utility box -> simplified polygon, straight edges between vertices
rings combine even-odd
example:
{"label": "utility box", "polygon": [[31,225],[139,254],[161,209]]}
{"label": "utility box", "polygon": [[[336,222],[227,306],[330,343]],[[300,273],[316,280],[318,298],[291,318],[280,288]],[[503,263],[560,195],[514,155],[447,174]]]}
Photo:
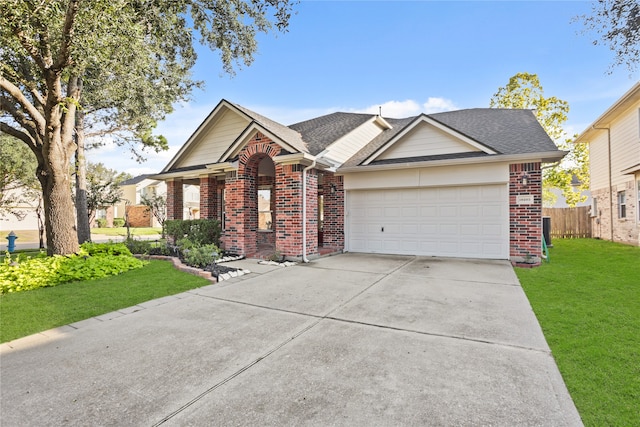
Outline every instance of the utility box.
{"label": "utility box", "polygon": [[551,247],[553,246],[551,240],[551,217],[546,216],[542,218],[543,222],[543,236],[545,240],[547,247]]}

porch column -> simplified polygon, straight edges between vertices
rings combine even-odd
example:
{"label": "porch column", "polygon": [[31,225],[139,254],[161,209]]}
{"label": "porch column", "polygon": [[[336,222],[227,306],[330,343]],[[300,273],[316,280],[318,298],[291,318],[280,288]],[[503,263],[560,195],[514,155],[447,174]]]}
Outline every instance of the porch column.
{"label": "porch column", "polygon": [[327,172],[324,176],[323,186],[324,206],[323,242],[324,246],[336,248],[340,249],[344,249],[344,190],[343,177],[334,175]]}
{"label": "porch column", "polygon": [[200,218],[207,219],[218,219],[217,194],[217,179],[215,176],[203,175],[200,178]]}
{"label": "porch column", "polygon": [[[510,172],[509,190],[510,216],[510,257],[512,261],[519,262],[531,258],[535,264],[540,263],[542,251],[542,182],[541,163],[510,164],[509,168]],[[518,200],[518,196],[525,196],[534,198],[532,202],[528,201],[525,202]]]}
{"label": "porch column", "polygon": [[170,179],[166,181],[167,187],[167,219],[171,220],[176,219],[183,219],[183,183],[182,179]]}

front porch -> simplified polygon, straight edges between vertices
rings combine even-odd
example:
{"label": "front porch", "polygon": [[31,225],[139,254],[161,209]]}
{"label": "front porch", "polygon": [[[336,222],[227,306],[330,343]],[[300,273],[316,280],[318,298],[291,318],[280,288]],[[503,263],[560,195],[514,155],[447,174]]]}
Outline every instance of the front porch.
{"label": "front porch", "polygon": [[205,165],[201,168],[185,171],[182,176],[167,179],[167,218],[172,219],[182,219],[183,205],[183,185],[188,184],[199,184],[200,218],[217,219],[221,226],[221,246],[226,251],[254,258],[276,258],[299,259],[339,252],[344,248],[344,194],[342,177],[327,171],[302,156],[292,156],[263,134],[257,132],[229,162],[217,165]]}

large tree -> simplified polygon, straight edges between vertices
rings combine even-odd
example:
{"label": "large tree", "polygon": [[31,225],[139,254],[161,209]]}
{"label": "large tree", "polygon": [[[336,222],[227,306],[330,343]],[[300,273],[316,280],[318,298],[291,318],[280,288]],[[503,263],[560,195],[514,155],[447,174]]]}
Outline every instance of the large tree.
{"label": "large tree", "polygon": [[[119,84],[136,86],[139,80],[147,79],[161,85],[166,84],[168,76],[177,76],[173,89],[184,95],[195,85],[187,73],[195,61],[194,43],[198,41],[220,53],[223,70],[232,72],[235,64],[250,64],[256,49],[256,31],[268,32],[274,25],[280,30],[286,30],[292,7],[289,0],[44,0],[3,0],[0,5],[0,130],[19,139],[27,145],[35,155],[38,163],[37,174],[43,192],[48,252],[60,254],[75,252],[78,248],[68,165],[76,149],[75,132],[77,111],[84,109],[83,89],[94,84],[93,92],[101,88],[107,91]],[[143,144],[158,145],[159,139],[151,137],[152,121],[147,121],[131,134],[131,139]],[[126,121],[126,108],[116,105],[117,114],[104,108],[105,123],[110,116]],[[96,96],[100,100],[110,99]]]}
{"label": "large tree", "polygon": [[586,145],[572,143],[572,138],[567,138],[562,126],[568,118],[569,103],[554,96],[546,97],[542,86],[537,75],[524,72],[512,76],[506,86],[500,87],[490,100],[490,108],[510,108],[533,109],[537,119],[559,148],[569,152],[562,161],[552,164],[543,166],[543,198],[546,204],[553,204],[557,198],[551,189],[556,188],[561,190],[569,206],[574,206],[587,198],[581,192],[589,188],[588,161],[588,151]]}
{"label": "large tree", "polygon": [[594,45],[604,45],[614,52],[615,57],[613,66],[626,65],[629,71],[635,71],[640,60],[640,2],[636,0],[597,0],[592,2],[592,14],[579,16],[588,32],[595,32],[598,38],[592,41]]}

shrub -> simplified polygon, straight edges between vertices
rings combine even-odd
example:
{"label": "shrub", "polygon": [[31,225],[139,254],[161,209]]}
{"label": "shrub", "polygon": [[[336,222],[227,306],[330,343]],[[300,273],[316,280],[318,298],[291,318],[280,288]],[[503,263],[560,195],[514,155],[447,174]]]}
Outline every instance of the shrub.
{"label": "shrub", "polygon": [[107,226],[107,220],[103,218],[99,218],[95,220],[96,223],[99,228],[106,228]]}
{"label": "shrub", "polygon": [[142,267],[145,263],[133,257],[127,247],[123,244],[106,244],[84,243],[77,254],[64,256],[56,255],[49,257],[43,253],[31,258],[21,255],[14,257],[7,253],[4,261],[0,266],[0,294],[15,292],[57,285],[65,282],[88,280],[118,274],[136,268]]}
{"label": "shrub", "polygon": [[176,243],[183,238],[187,237],[197,246],[213,244],[219,247],[220,232],[221,234],[219,221],[211,219],[198,219],[196,220],[167,220],[164,225],[167,235],[171,237]]}
{"label": "shrub", "polygon": [[184,258],[186,263],[191,266],[196,267],[202,268],[212,264],[214,260],[218,258],[219,254],[219,250],[217,246],[212,244],[207,245],[198,246],[184,251]]}
{"label": "shrub", "polygon": [[113,226],[117,228],[122,227],[125,225],[125,221],[124,218],[114,218],[113,222]]}

